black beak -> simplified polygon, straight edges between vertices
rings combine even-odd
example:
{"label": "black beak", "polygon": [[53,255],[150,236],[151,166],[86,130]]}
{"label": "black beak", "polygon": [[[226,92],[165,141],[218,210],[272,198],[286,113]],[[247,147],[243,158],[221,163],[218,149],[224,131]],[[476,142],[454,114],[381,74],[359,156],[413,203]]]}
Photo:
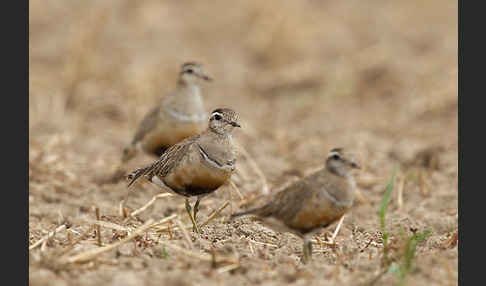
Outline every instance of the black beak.
{"label": "black beak", "polygon": [[239,124],[236,122],[231,122],[231,124],[232,126],[241,128],[240,124]]}
{"label": "black beak", "polygon": [[202,75],[202,78],[207,81],[212,81],[214,80],[210,77],[206,75]]}
{"label": "black beak", "polygon": [[352,162],[351,165],[352,168],[361,169],[361,166],[359,164]]}

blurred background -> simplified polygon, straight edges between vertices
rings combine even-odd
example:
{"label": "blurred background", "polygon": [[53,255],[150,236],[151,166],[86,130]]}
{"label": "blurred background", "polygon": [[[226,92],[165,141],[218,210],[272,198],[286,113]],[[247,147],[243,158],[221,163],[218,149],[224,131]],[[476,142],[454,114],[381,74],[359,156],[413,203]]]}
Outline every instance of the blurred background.
{"label": "blurred background", "polygon": [[[125,194],[124,183],[101,187],[92,182],[94,177],[110,171],[120,158],[122,149],[130,140],[144,114],[174,87],[180,66],[185,61],[200,61],[215,80],[203,85],[202,90],[207,110],[228,106],[240,113],[243,128],[234,134],[262,169],[271,188],[284,184],[291,177],[300,177],[309,169],[321,166],[329,149],[342,146],[354,149],[366,167],[360,176],[362,192],[370,203],[362,208],[363,213],[373,212],[370,225],[376,221],[375,213],[393,168],[397,164],[404,170],[418,160],[429,170],[428,158],[439,158],[430,174],[430,193],[425,195],[412,191],[406,194],[404,208],[406,214],[424,225],[433,225],[438,234],[446,236],[451,225],[457,225],[458,35],[457,1],[432,0],[384,1],[253,0],[241,1],[168,1],[94,0],[76,1],[30,0],[29,5],[29,176],[30,180],[29,219],[32,240],[54,224],[60,211],[66,216],[79,214],[72,209],[95,202],[106,211],[116,213],[119,199]],[[154,159],[141,156],[129,166],[137,167]],[[244,182],[238,183],[243,192],[255,191],[257,184],[247,188]],[[450,260],[456,277],[457,250]],[[152,195],[140,199],[140,204]]]}

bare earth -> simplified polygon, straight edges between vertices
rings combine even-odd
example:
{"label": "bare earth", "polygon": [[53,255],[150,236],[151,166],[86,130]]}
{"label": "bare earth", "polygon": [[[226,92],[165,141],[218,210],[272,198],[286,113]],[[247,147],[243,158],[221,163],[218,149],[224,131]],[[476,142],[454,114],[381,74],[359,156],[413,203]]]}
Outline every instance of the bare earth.
{"label": "bare earth", "polygon": [[[429,228],[431,234],[425,241],[418,243],[407,280],[408,285],[457,285],[458,167],[457,1],[260,1],[130,1],[48,1],[34,0],[30,2],[29,187],[29,247],[59,227],[59,233],[29,250],[30,285],[241,285],[371,285],[392,285],[399,282],[398,272],[388,272],[384,263],[383,242],[378,213],[386,187],[396,165],[398,171],[386,218],[386,228],[390,234],[390,259],[395,268],[403,264],[407,238]],[[122,149],[130,140],[139,121],[155,102],[173,88],[180,64],[189,60],[203,63],[216,81],[202,85],[207,108],[231,107],[240,113],[243,129],[235,131],[235,137],[263,172],[271,193],[322,165],[327,152],[333,147],[345,147],[357,152],[364,168],[356,175],[361,196],[346,218],[333,246],[324,242],[337,226],[333,225],[316,235],[312,263],[305,265],[300,262],[302,241],[291,234],[274,232],[249,218],[228,222],[229,214],[262,202],[263,184],[251,160],[241,155],[233,180],[244,198],[225,185],[202,201],[198,221],[202,223],[228,200],[228,205],[202,229],[202,235],[181,231],[178,225],[190,225],[182,196],[163,197],[133,218],[124,218],[119,204],[127,195],[126,181],[103,185],[96,183],[112,173],[119,161]],[[147,182],[134,185],[125,207],[125,214],[138,209],[161,191]],[[129,171],[150,162],[155,158],[142,154],[125,166]],[[156,222],[171,216],[169,221],[153,227],[139,235],[134,231],[148,221]],[[111,249],[98,247],[96,207],[103,222],[99,229],[103,247],[127,241]],[[93,249],[101,251],[90,256]]]}

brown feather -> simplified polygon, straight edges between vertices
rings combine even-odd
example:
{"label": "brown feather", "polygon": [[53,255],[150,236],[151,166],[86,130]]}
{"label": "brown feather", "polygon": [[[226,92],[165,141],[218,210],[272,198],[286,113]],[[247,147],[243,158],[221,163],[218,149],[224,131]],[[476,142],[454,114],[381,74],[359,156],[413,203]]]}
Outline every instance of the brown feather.
{"label": "brown feather", "polygon": [[190,146],[192,144],[201,136],[198,134],[185,139],[169,148],[161,157],[152,164],[146,167],[135,170],[131,175],[134,174],[131,178],[128,186],[132,185],[140,176],[145,175],[150,181],[154,175],[162,178],[166,176],[180,161],[182,157]]}

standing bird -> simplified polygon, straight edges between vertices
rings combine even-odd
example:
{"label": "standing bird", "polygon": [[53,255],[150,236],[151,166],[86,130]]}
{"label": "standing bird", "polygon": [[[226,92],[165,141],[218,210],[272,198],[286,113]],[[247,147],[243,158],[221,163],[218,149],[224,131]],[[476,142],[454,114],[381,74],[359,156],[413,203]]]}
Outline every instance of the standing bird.
{"label": "standing bird", "polygon": [[176,89],[167,96],[162,99],[142,120],[130,144],[124,148],[122,158],[122,163],[125,163],[135,156],[139,148],[145,152],[159,157],[171,146],[190,136],[195,135],[203,131],[206,127],[206,121],[207,115],[200,92],[200,88],[199,84],[200,80],[210,81],[212,80],[207,74],[201,64],[191,62],[187,62],[182,65],[178,80]]}
{"label": "standing bird", "polygon": [[[185,139],[169,148],[160,158],[150,165],[136,170],[128,175],[129,187],[142,175],[152,182],[164,188],[168,188],[178,194],[186,197],[185,205],[192,222],[194,231],[200,233],[196,220],[200,199],[204,196],[214,191],[230,179],[235,169],[236,157],[236,150],[232,135],[233,128],[240,127],[237,113],[229,108],[219,108],[212,112],[207,129],[201,133]],[[188,197],[197,196],[192,215]]]}
{"label": "standing bird", "polygon": [[266,204],[261,207],[252,209],[239,213],[233,214],[232,218],[244,215],[254,215],[261,219],[263,223],[277,231],[293,233],[304,239],[303,250],[303,260],[305,264],[311,259],[312,251],[311,236],[322,227],[326,227],[338,220],[350,209],[353,204],[356,189],[351,170],[360,166],[354,159],[353,155],[346,152],[341,148],[335,148],[330,151],[326,160],[324,168],[292,184],[278,193]]}
{"label": "standing bird", "polygon": [[165,97],[160,100],[144,117],[134,135],[131,142],[123,150],[121,160],[112,175],[97,179],[98,184],[115,183],[124,177],[125,172],[124,165],[138,154],[140,149],[144,152],[159,157],[171,146],[181,141],[186,138],[197,134],[203,131],[207,127],[206,123],[207,115],[200,92],[200,80],[212,81],[211,77],[207,75],[202,65],[194,62],[186,62],[181,67],[176,88]]}

